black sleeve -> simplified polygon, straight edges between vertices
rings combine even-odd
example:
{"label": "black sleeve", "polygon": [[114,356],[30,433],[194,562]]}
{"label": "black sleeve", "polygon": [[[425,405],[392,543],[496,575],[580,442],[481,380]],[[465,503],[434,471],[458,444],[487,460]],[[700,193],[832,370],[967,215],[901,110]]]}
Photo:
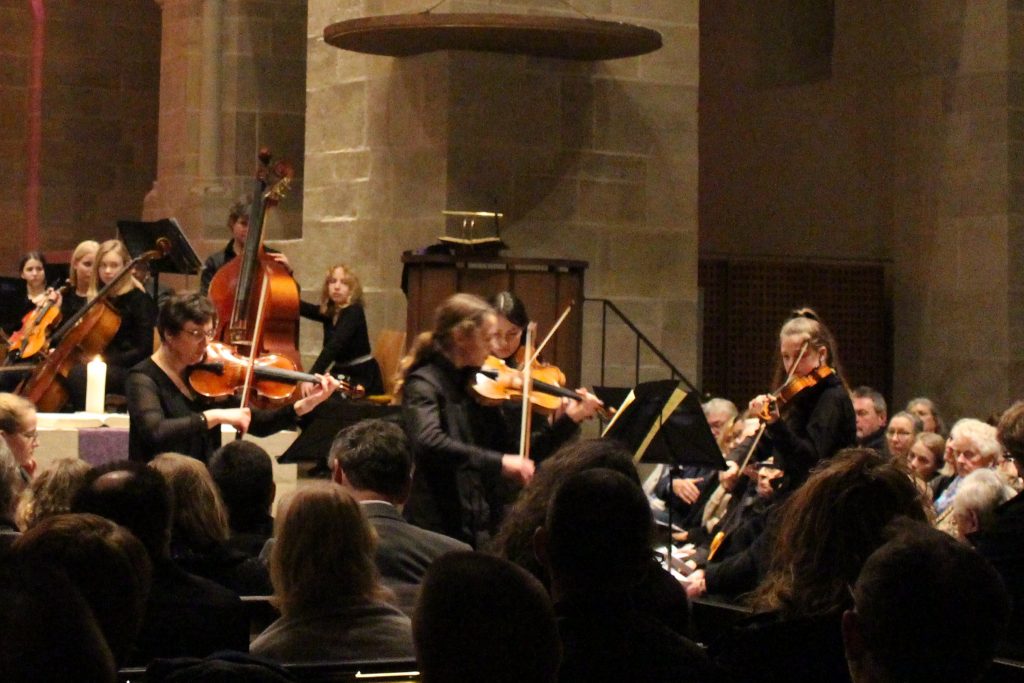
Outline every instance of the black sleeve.
{"label": "black sleeve", "polygon": [[736,596],[754,589],[766,575],[770,559],[772,534],[765,531],[752,544],[742,551],[719,562],[709,564],[705,569],[705,584],[708,594],[728,596]]}
{"label": "black sleeve", "polygon": [[293,403],[278,408],[266,410],[262,409],[252,408],[252,417],[248,432],[255,436],[267,436],[296,426],[298,420]]}
{"label": "black sleeve", "polygon": [[200,274],[200,293],[205,296],[208,295],[210,285],[215,274],[218,269],[218,263],[217,254],[213,254],[206,259]]}
{"label": "black sleeve", "polygon": [[178,444],[190,441],[194,435],[200,435],[206,428],[206,423],[199,414],[194,412],[182,417],[170,417],[166,415],[160,400],[160,390],[155,380],[142,372],[135,371],[129,373],[126,383],[126,395],[132,427],[141,436],[146,452],[154,454],[176,449]]}
{"label": "black sleeve", "polygon": [[318,305],[300,300],[300,314],[301,316],[321,323],[327,320],[326,316],[321,313]]}
{"label": "black sleeve", "polygon": [[[358,355],[353,347],[359,344],[358,334],[365,334],[366,326],[365,315],[361,306],[348,306],[342,310],[337,322],[324,342],[324,347],[310,370],[314,374],[321,374],[328,370],[332,363],[349,359]],[[365,348],[368,348],[368,339],[365,343]]]}
{"label": "black sleeve", "polygon": [[153,351],[154,335],[157,314],[155,302],[149,295],[139,290],[134,290],[129,294],[118,298],[117,305],[121,314],[121,325],[116,336],[120,340],[116,345],[112,344],[105,353],[108,363],[125,368],[130,368],[151,355]]}
{"label": "black sleeve", "polygon": [[424,378],[410,374],[403,387],[402,414],[407,433],[414,445],[414,450],[430,459],[431,464],[452,468],[467,461],[476,465],[482,471],[500,472],[502,453],[457,440],[445,431],[442,422],[440,389]]}
{"label": "black sleeve", "polygon": [[819,460],[831,457],[839,449],[854,445],[850,437],[850,424],[854,419],[849,397],[843,387],[829,387],[820,397],[811,413],[806,425],[806,436],[795,433],[783,419],[777,420],[766,428],[779,459],[778,463],[787,473],[805,475]]}

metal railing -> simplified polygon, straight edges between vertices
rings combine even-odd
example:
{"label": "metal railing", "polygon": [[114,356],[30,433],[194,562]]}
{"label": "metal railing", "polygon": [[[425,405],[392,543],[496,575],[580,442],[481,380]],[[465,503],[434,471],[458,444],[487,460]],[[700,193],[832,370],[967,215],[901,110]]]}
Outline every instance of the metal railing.
{"label": "metal railing", "polygon": [[670,379],[678,379],[685,383],[690,390],[699,395],[703,394],[672,362],[612,301],[602,298],[583,298],[584,303],[598,303],[602,306],[600,386],[605,386],[605,374],[606,364],[608,315],[609,309],[635,336],[634,385],[639,384],[640,374],[640,357],[642,345],[660,361],[671,373]]}

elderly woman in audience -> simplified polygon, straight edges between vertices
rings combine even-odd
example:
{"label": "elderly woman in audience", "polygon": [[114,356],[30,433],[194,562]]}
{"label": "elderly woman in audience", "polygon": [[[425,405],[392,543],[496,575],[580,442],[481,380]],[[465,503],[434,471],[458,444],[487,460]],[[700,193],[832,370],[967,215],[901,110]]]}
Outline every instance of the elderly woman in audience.
{"label": "elderly woman in audience", "polygon": [[953,514],[953,502],[964,479],[975,470],[994,467],[1001,457],[1002,447],[997,439],[996,428],[979,420],[971,418],[964,418],[956,422],[951,430],[948,446],[951,456],[954,460],[956,473],[953,479],[941,494],[935,499],[935,509],[937,516],[935,523],[936,527],[954,536],[958,536],[956,529],[956,518]]}
{"label": "elderly woman in audience", "polygon": [[318,482],[297,491],[281,504],[275,526],[275,543],[271,552],[270,567],[275,597],[282,615],[252,642],[250,650],[253,654],[284,662],[341,661],[345,660],[414,657],[411,622],[399,609],[385,602],[386,591],[380,582],[374,559],[376,541],[372,528],[358,502],[339,485]]}
{"label": "elderly woman in audience", "polygon": [[781,510],[769,573],[752,597],[757,614],[742,623],[712,647],[711,654],[729,677],[737,681],[846,681],[846,668],[840,626],[843,611],[851,606],[848,587],[856,580],[864,560],[885,540],[884,529],[892,519],[902,516],[924,522],[926,517],[919,492],[908,475],[904,462],[886,459],[871,449],[846,449],[818,467],[803,486],[792,494]]}
{"label": "elderly woman in audience", "polygon": [[991,527],[996,509],[1016,495],[1016,491],[1006,483],[1004,478],[993,469],[978,469],[967,475],[960,486],[952,505],[957,535],[966,541],[973,534]]}
{"label": "elderly woman in audience", "polygon": [[10,393],[0,393],[0,434],[13,455],[19,467],[22,479],[27,483],[31,478],[37,466],[34,456],[38,443],[36,408],[30,401]]}
{"label": "elderly woman in audience", "polygon": [[936,488],[943,477],[942,470],[944,463],[944,457],[946,441],[943,437],[933,432],[922,432],[917,434],[911,447],[908,459],[908,465],[910,469],[919,480],[927,484],[930,496],[934,499]]}
{"label": "elderly woman in audience", "polygon": [[909,401],[905,410],[921,418],[923,426],[923,431],[936,433],[943,436],[946,436],[946,428],[935,402],[928,398],[924,397],[918,397]]}
{"label": "elderly woman in audience", "polygon": [[201,461],[177,453],[165,453],[156,457],[149,465],[163,475],[171,488],[173,504],[171,542],[171,558],[188,572],[210,579],[242,595],[270,595],[269,577],[263,563],[227,546],[229,530],[226,508],[207,468]]}
{"label": "elderly woman in audience", "polygon": [[55,515],[69,512],[74,496],[83,483],[85,475],[91,467],[87,462],[77,458],[61,458],[42,470],[28,485],[22,493],[17,508],[16,520],[20,529],[28,530],[43,519]]}
{"label": "elderly woman in audience", "polygon": [[902,410],[891,417],[886,432],[886,445],[889,455],[893,458],[904,462],[909,456],[910,450],[916,435],[922,431],[923,424],[920,418],[913,414]]}

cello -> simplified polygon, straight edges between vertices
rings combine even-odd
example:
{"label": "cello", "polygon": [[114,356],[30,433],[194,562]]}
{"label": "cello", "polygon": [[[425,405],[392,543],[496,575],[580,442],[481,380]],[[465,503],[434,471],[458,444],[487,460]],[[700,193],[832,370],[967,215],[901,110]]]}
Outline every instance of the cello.
{"label": "cello", "polygon": [[[288,190],[293,174],[292,168],[284,162],[277,162],[273,170],[278,180],[268,188],[270,153],[264,147],[260,150],[249,220],[249,229],[243,253],[223,265],[214,275],[209,288],[209,296],[217,312],[218,321],[214,331],[214,338],[236,349],[245,356],[275,354],[289,359],[296,368],[301,368],[298,346],[299,320],[299,288],[288,270],[266,253],[263,244],[266,209],[277,204]],[[293,401],[297,396],[292,392],[281,401]],[[260,293],[265,287],[267,294],[262,307]]]}
{"label": "cello", "polygon": [[103,352],[120,327],[121,316],[109,302],[110,295],[126,278],[130,277],[136,265],[165,256],[171,249],[170,239],[158,238],[155,249],[145,252],[132,260],[99,291],[96,296],[60,326],[49,339],[50,350],[43,361],[36,365],[31,375],[18,386],[14,393],[31,401],[40,412],[57,412],[68,402],[69,393],[65,383],[72,367]]}

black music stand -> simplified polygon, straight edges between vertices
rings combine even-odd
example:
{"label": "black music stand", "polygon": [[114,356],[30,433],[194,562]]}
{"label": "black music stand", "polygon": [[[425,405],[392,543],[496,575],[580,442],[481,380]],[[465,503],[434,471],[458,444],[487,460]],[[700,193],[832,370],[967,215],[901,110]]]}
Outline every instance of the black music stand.
{"label": "black music stand", "polygon": [[[602,438],[617,440],[626,446],[633,454],[634,463],[663,464],[674,466],[699,465],[722,470],[726,469],[725,461],[708,424],[697,393],[685,390],[683,382],[675,379],[640,383],[626,398],[602,434]],[[667,564],[671,567],[672,553],[672,504],[668,502],[668,523]]]}
{"label": "black music stand", "polygon": [[151,261],[148,265],[154,281],[154,293],[159,293],[159,273],[167,273],[189,275],[197,274],[201,267],[200,258],[177,222],[175,218],[165,218],[157,221],[147,222],[121,220],[117,222],[118,231],[130,255],[134,258],[143,253],[155,249],[159,239],[167,239],[170,243],[170,248],[162,258]]}

